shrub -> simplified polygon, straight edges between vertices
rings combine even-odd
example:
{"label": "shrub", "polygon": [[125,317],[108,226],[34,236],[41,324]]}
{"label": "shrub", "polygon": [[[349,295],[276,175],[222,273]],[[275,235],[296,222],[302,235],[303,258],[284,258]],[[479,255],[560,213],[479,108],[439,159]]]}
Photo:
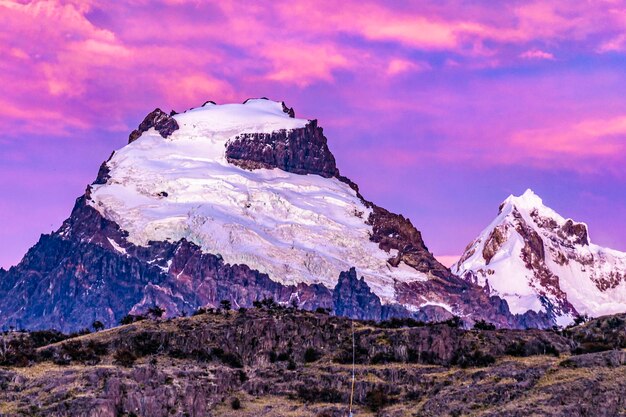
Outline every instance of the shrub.
{"label": "shrub", "polygon": [[103,330],[105,327],[103,323],[101,321],[97,320],[95,321],[94,321],[92,325],[93,329],[97,332]]}
{"label": "shrub", "polygon": [[319,388],[315,386],[305,385],[300,385],[297,390],[298,392],[298,397],[302,400],[309,403],[321,402],[330,403],[338,403],[343,401],[341,393],[335,389],[328,387],[329,388],[323,387]]}
{"label": "shrub", "polygon": [[234,410],[238,410],[241,408],[241,404],[240,400],[236,397],[232,399],[231,404],[231,408]]}
{"label": "shrub", "polygon": [[451,362],[453,365],[457,365],[463,368],[475,366],[480,367],[488,366],[495,363],[495,358],[491,355],[487,353],[484,353],[476,348],[474,351],[469,353],[463,352],[457,352],[454,356]]}
{"label": "shrub", "polygon": [[576,326],[586,323],[590,319],[588,315],[584,314],[586,315],[579,315],[574,318],[573,325]]}
{"label": "shrub", "polygon": [[516,341],[511,344],[505,349],[505,354],[512,356],[519,357],[527,356],[525,347],[526,343],[523,341]]}
{"label": "shrub", "polygon": [[453,316],[453,317],[443,322],[445,324],[453,328],[460,328],[463,326],[463,322],[461,318],[457,316]]}
{"label": "shrub", "polygon": [[132,324],[132,323],[141,321],[146,319],[146,317],[142,315],[133,315],[129,314],[125,316],[120,320],[120,324],[123,325]]}
{"label": "shrub", "polygon": [[426,325],[424,322],[416,320],[412,318],[397,318],[395,317],[388,320],[383,321],[373,324],[378,327],[383,328],[396,328],[407,327],[411,328],[416,327],[422,327]]}
{"label": "shrub", "polygon": [[373,412],[377,412],[389,404],[389,398],[387,394],[383,390],[379,388],[374,388],[366,394],[366,398],[365,401],[367,405]]}
{"label": "shrub", "polygon": [[220,302],[220,306],[223,310],[228,311],[230,311],[232,307],[232,305],[231,301],[227,300],[221,300]]}
{"label": "shrub", "polygon": [[320,359],[322,355],[321,354],[321,353],[314,348],[312,347],[308,347],[310,348],[307,348],[304,354],[304,362],[307,363],[311,363],[316,361]]}
{"label": "shrub", "polygon": [[243,365],[240,358],[236,355],[230,352],[225,352],[227,353],[222,354],[220,358],[221,361],[225,364],[233,368],[243,368]]}
{"label": "shrub", "polygon": [[157,305],[158,306],[154,306],[148,309],[148,314],[154,318],[157,319],[162,317],[165,312],[165,310],[159,306]]}
{"label": "shrub", "polygon": [[480,320],[476,322],[475,323],[473,327],[476,330],[482,330],[491,331],[496,329],[496,326],[492,323],[487,322],[484,320]]}
{"label": "shrub", "polygon": [[158,353],[161,348],[161,343],[157,340],[149,333],[139,333],[132,338],[131,343],[131,347],[133,352],[139,356],[145,356],[154,354]]}
{"label": "shrub", "polygon": [[192,313],[192,316],[195,316],[202,315],[207,313],[207,309],[202,307],[201,307]]}
{"label": "shrub", "polygon": [[126,367],[132,367],[134,364],[137,358],[134,353],[130,350],[126,348],[120,348],[115,352],[114,356],[114,360],[116,364]]}
{"label": "shrub", "polygon": [[41,331],[34,331],[29,334],[29,336],[35,348],[40,347],[46,346],[50,344],[56,343],[67,339],[69,337],[64,334],[55,330],[43,330]]}

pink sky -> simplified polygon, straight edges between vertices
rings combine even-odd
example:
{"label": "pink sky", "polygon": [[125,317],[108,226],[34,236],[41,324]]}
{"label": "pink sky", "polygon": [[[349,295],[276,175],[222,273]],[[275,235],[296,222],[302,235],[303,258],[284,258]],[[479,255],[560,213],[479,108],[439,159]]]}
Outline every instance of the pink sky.
{"label": "pink sky", "polygon": [[626,2],[607,0],[577,2],[565,1],[345,1],[288,2],[194,1],[0,1],[0,235],[0,267],[15,264],[40,235],[57,228],[111,151],[125,145],[129,132],[155,107],[180,111],[210,100],[223,103],[261,96],[286,101],[300,116],[320,119],[342,172],[359,183],[365,196],[394,211],[405,213],[422,230],[427,244],[436,255],[456,256],[492,219],[500,202],[510,193],[520,194],[530,186],[560,213],[588,223],[595,242],[626,251],[626,35]]}

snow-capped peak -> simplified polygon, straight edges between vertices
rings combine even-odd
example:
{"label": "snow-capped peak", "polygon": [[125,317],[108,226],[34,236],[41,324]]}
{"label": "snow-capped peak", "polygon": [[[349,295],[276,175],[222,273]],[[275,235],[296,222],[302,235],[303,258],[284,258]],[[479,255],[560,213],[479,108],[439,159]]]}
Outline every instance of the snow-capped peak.
{"label": "snow-capped peak", "polygon": [[511,205],[523,209],[531,210],[534,208],[540,208],[544,207],[542,199],[529,188],[522,194],[520,196],[510,195],[506,198],[502,204],[502,206]]}
{"label": "snow-capped peak", "polygon": [[466,249],[459,261],[452,268],[453,272],[488,289],[491,293],[500,295],[508,301],[512,312],[522,313],[530,309],[537,311],[552,311],[560,324],[568,323],[575,314],[599,315],[626,311],[626,253],[603,248],[590,242],[587,225],[565,218],[544,204],[541,198],[529,189],[520,196],[510,196],[502,203],[497,217]]}
{"label": "snow-capped peak", "polygon": [[309,120],[293,118],[286,113],[284,103],[265,99],[250,99],[242,104],[217,104],[208,102],[201,106],[173,116],[178,123],[183,134],[193,133],[197,134],[211,133],[213,137],[217,133],[227,136],[234,134],[253,133],[270,133],[277,130],[303,128]]}
{"label": "snow-capped peak", "polygon": [[[141,246],[154,242],[186,239],[198,245],[207,253],[220,254],[226,263],[247,265],[284,284],[321,283],[333,289],[341,272],[354,266],[382,301],[394,300],[394,283],[427,279],[425,275],[403,263],[394,268],[386,261],[396,253],[386,252],[370,239],[373,227],[367,221],[372,210],[347,183],[332,175],[314,175],[298,170],[272,168],[287,159],[296,162],[318,162],[321,154],[313,154],[304,148],[315,140],[323,140],[324,153],[334,161],[315,122],[293,117],[293,111],[282,103],[263,99],[253,99],[241,104],[208,104],[171,116],[179,127],[165,136],[153,128],[142,131],[137,139],[115,153],[106,164],[108,176],[92,186],[88,203],[127,232],[129,242]],[[244,158],[235,161],[226,154],[234,145]],[[289,148],[290,131],[299,148]],[[265,163],[266,153],[274,165]]]}

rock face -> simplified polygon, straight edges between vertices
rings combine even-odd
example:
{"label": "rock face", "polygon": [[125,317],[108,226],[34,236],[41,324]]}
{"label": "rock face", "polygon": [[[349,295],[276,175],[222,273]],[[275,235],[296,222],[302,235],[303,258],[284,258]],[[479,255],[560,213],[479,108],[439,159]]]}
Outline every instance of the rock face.
{"label": "rock face", "polygon": [[[135,414],[147,417],[227,415],[248,416],[345,416],[351,393],[351,368],[353,356],[356,364],[354,391],[354,415],[400,416],[409,413],[428,416],[470,415],[478,410],[485,416],[518,416],[532,414],[558,416],[618,415],[625,407],[626,390],[625,365],[626,329],[624,316],[605,317],[561,332],[533,330],[518,331],[462,330],[450,323],[427,325],[404,320],[373,324],[275,306],[269,306],[235,312],[208,312],[191,317],[159,321],[148,320],[56,343],[62,336],[46,333],[24,334],[16,332],[1,335],[3,349],[0,359],[0,404],[5,415],[87,416],[112,417]],[[240,410],[232,406],[236,397]]]}
{"label": "rock face", "polygon": [[587,225],[563,217],[544,205],[540,198],[529,190],[520,197],[509,196],[501,205],[498,216],[467,248],[458,263],[451,269],[468,281],[482,286],[489,294],[498,295],[507,300],[512,312],[520,314],[530,311],[543,312],[556,317],[560,324],[570,323],[575,316],[585,314],[595,316],[626,311],[626,254],[590,243]]}
{"label": "rock face", "polygon": [[317,120],[312,120],[303,128],[288,131],[281,130],[270,133],[248,133],[240,135],[228,142],[226,149],[226,156],[229,162],[245,169],[278,168],[285,171],[303,175],[308,174],[314,174],[329,178],[338,174],[334,158],[327,145],[327,140],[323,133],[323,129],[317,126]]}
{"label": "rock face", "polygon": [[341,273],[333,294],[333,298],[334,310],[337,315],[351,317],[363,320],[381,320],[382,306],[380,300],[376,295],[372,293],[369,287],[365,282],[363,278],[358,279],[354,267],[347,272]]}
{"label": "rock face", "polygon": [[141,134],[147,131],[151,128],[154,128],[164,138],[166,138],[179,128],[178,124],[175,119],[166,113],[164,113],[161,109],[157,108],[146,116],[137,129],[132,132],[129,137],[129,144],[140,138]]}
{"label": "rock face", "polygon": [[[285,104],[255,98],[243,104],[220,105],[210,102],[199,108],[169,116],[158,109],[148,115],[131,136],[130,144],[114,153],[101,165],[96,180],[77,201],[71,214],[58,231],[42,237],[18,265],[0,275],[0,328],[59,329],[67,332],[90,326],[95,319],[114,327],[127,313],[138,314],[159,305],[168,318],[191,313],[200,307],[216,307],[226,299],[236,308],[253,306],[253,302],[271,298],[284,305],[295,303],[306,310],[327,309],[334,314],[374,320],[411,317],[426,321],[446,320],[455,315],[462,316],[467,326],[482,318],[501,327],[550,327],[554,320],[549,311],[512,314],[504,301],[476,284],[460,279],[434,259],[411,221],[365,200],[356,184],[340,174],[321,128],[313,121],[298,119]],[[562,232],[580,239],[581,230],[571,225]],[[538,256],[532,251],[530,262]]]}

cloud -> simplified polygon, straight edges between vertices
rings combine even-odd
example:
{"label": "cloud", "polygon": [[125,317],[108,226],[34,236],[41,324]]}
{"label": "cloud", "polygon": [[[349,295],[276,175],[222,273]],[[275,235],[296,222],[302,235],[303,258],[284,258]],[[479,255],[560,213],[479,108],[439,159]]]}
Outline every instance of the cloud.
{"label": "cloud", "polygon": [[526,51],[521,54],[520,55],[521,58],[533,60],[553,60],[555,59],[553,54],[548,52],[543,51],[538,49],[532,49]]}
{"label": "cloud", "polygon": [[433,68],[428,63],[424,62],[415,62],[408,60],[395,58],[390,60],[388,64],[386,73],[391,76],[394,76],[409,72],[418,72],[430,70]]}

